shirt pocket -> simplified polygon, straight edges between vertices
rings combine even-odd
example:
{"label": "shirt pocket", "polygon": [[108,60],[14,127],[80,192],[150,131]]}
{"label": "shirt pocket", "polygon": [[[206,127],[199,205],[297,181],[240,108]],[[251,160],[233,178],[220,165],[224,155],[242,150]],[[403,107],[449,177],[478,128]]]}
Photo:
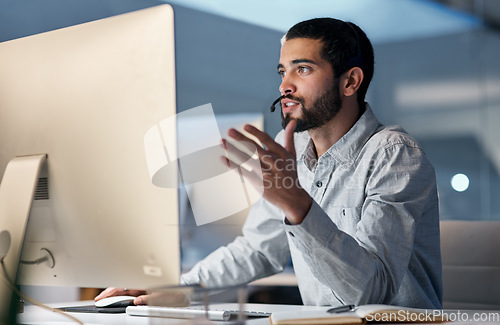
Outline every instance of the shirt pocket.
{"label": "shirt pocket", "polygon": [[336,217],[333,221],[337,226],[340,230],[354,237],[356,232],[357,226],[361,218],[361,207],[338,207],[334,213]]}

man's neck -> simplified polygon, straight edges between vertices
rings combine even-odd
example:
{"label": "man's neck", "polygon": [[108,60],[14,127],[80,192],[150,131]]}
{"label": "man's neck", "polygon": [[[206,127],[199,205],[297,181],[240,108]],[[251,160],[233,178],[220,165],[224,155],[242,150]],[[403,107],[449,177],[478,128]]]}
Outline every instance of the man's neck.
{"label": "man's neck", "polygon": [[326,151],[345,135],[349,131],[359,118],[364,110],[361,109],[357,103],[350,105],[343,105],[335,117],[320,128],[312,129],[308,131],[309,134],[314,144],[318,158],[322,156]]}

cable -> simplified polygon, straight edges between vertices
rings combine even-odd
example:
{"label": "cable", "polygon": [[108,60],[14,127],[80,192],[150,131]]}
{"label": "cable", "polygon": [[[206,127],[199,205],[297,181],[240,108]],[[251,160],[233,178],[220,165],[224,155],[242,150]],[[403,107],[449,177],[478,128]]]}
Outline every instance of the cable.
{"label": "cable", "polygon": [[71,315],[68,314],[58,309],[50,307],[24,294],[18,290],[14,284],[10,280],[6,270],[3,258],[0,260],[2,267],[2,272],[0,272],[2,275],[2,280],[6,283],[8,287],[12,290],[21,298],[29,302],[38,307],[57,313],[62,315],[81,325],[85,324],[79,320]]}

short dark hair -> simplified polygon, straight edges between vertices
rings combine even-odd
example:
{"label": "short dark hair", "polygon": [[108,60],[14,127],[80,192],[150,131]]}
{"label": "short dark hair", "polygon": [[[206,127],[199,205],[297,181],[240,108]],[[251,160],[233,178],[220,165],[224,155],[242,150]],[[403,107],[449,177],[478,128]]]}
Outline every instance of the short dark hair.
{"label": "short dark hair", "polygon": [[322,58],[330,62],[333,68],[336,77],[338,77],[353,67],[359,67],[363,70],[364,78],[358,92],[357,99],[359,104],[363,105],[367,90],[373,76],[374,68],[374,54],[372,44],[360,27],[351,22],[347,22],[332,18],[317,18],[301,22],[295,25],[289,30],[285,36],[285,40],[299,38],[320,39],[323,43],[323,48],[321,54]]}

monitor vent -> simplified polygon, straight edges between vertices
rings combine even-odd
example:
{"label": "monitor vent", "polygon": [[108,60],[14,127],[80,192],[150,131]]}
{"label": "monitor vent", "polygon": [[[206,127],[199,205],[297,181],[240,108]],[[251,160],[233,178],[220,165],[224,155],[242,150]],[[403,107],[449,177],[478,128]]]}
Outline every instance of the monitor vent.
{"label": "monitor vent", "polygon": [[49,198],[48,181],[48,177],[43,177],[45,178],[39,178],[37,184],[34,195],[34,200],[48,200]]}

